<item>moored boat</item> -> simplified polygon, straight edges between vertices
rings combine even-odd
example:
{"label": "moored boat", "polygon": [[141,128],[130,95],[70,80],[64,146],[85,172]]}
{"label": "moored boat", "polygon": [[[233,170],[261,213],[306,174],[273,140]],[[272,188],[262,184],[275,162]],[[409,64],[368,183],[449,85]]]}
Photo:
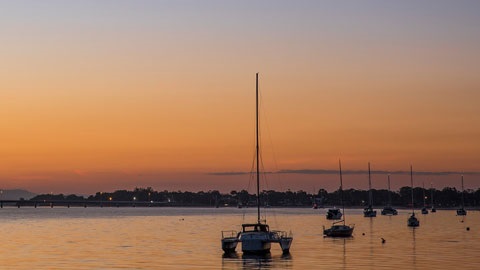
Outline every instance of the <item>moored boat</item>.
{"label": "moored boat", "polygon": [[382,209],[381,214],[384,215],[398,215],[398,211],[394,208],[390,206],[386,206]]}
{"label": "moored boat", "polygon": [[368,166],[368,171],[369,189],[369,203],[368,207],[364,208],[363,214],[364,212],[364,217],[376,217],[377,212],[375,211],[377,210],[373,210],[373,201],[371,183],[371,182],[370,163],[369,161]]}
{"label": "moored boat", "polygon": [[461,198],[461,208],[457,209],[456,212],[458,216],[463,216],[467,215],[467,212],[464,207],[464,189],[463,174],[461,177],[461,185],[462,189]]}
{"label": "moored boat", "polygon": [[333,223],[331,227],[327,229],[323,226],[323,234],[328,237],[351,237],[354,229],[354,225],[346,225],[345,218],[346,217],[345,212],[344,202],[343,195],[343,183],[342,176],[341,163],[339,159],[339,163],[340,185],[340,189],[341,201],[344,214],[343,216],[343,220],[339,221]]}
{"label": "moored boat", "polygon": [[[353,226],[342,224],[336,225],[338,224],[333,224],[331,227],[326,229],[324,227],[324,235],[330,237],[351,237],[354,229],[354,226]],[[341,222],[343,221],[339,221],[337,222]]]}
{"label": "moored boat", "polygon": [[388,202],[386,206],[382,209],[381,214],[382,215],[397,215],[398,213],[398,211],[394,208],[392,207],[391,202],[391,197],[390,180],[390,175],[389,173],[387,177],[388,181]]}
{"label": "moored boat", "polygon": [[259,124],[258,109],[259,105],[258,94],[258,72],[256,75],[256,143],[256,190],[257,212],[257,222],[242,224],[242,231],[238,233],[234,231],[223,231],[221,242],[223,251],[227,253],[235,252],[238,243],[241,243],[242,247],[242,252],[245,254],[266,254],[270,253],[271,243],[279,243],[283,253],[288,253],[293,239],[292,234],[281,231],[271,231],[265,220],[261,220],[260,209],[260,155],[259,151],[260,147],[259,138]]}
{"label": "moored boat", "polygon": [[412,213],[410,217],[408,218],[407,222],[407,226],[412,227],[418,227],[420,224],[419,220],[415,217],[414,205],[413,182],[413,170],[411,165],[410,167],[411,185],[411,197]]}
{"label": "moored boat", "polygon": [[334,207],[327,210],[326,217],[327,220],[338,220],[342,218],[342,213],[339,208]]}

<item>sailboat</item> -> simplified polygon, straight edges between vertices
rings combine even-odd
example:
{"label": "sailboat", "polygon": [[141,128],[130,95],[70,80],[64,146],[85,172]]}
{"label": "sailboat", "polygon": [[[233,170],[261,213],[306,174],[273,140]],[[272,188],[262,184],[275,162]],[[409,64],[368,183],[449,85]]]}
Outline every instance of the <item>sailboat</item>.
{"label": "sailboat", "polygon": [[387,177],[388,179],[388,204],[382,209],[381,214],[382,215],[397,215],[398,213],[398,211],[392,207],[391,202],[391,198],[390,181],[390,175],[389,173]]}
{"label": "sailboat", "polygon": [[328,209],[326,215],[326,219],[329,220],[337,220],[341,219],[342,215],[342,212],[337,207],[333,207],[333,208]]}
{"label": "sailboat", "polygon": [[422,185],[423,189],[422,187],[423,191],[423,208],[421,209],[421,213],[424,214],[428,214],[428,209],[426,207],[426,200],[425,191],[424,182]]}
{"label": "sailboat", "polygon": [[464,189],[463,174],[461,177],[462,196],[462,203],[461,208],[456,211],[458,216],[464,216],[468,213],[467,212],[464,208]]}
{"label": "sailboat", "polygon": [[[343,220],[338,221],[333,223],[331,227],[327,229],[323,228],[324,232],[323,232],[325,236],[332,237],[350,237],[352,234],[354,229],[354,225],[346,225],[345,220],[345,212],[343,196],[343,182],[342,177],[341,162],[339,159],[340,184],[340,188],[341,200],[344,216],[343,214]],[[341,223],[343,224],[338,224]]]}
{"label": "sailboat", "polygon": [[369,161],[368,166],[368,170],[369,188],[369,203],[368,207],[365,208],[363,214],[364,212],[364,217],[376,217],[377,211],[372,209],[373,201],[372,193],[371,182],[370,163]]}
{"label": "sailboat", "polygon": [[431,212],[434,213],[436,212],[436,207],[435,209],[433,197],[434,193],[433,184],[431,184]]}
{"label": "sailboat", "polygon": [[242,246],[242,252],[245,254],[270,254],[271,243],[279,243],[283,253],[288,253],[293,239],[292,235],[282,231],[275,231],[271,230],[265,220],[261,220],[260,209],[260,172],[259,167],[260,163],[259,159],[260,155],[259,138],[259,118],[258,77],[258,73],[256,73],[256,188],[257,210],[257,219],[256,223],[250,223],[242,224],[242,231],[238,233],[234,231],[222,231],[222,237],[221,241],[223,252],[228,253],[235,252],[236,246],[240,242]]}
{"label": "sailboat", "polygon": [[407,221],[407,225],[410,227],[418,227],[419,225],[419,221],[415,216],[414,206],[413,181],[413,170],[411,165],[410,167],[411,185],[411,195],[412,213],[410,217],[409,217]]}

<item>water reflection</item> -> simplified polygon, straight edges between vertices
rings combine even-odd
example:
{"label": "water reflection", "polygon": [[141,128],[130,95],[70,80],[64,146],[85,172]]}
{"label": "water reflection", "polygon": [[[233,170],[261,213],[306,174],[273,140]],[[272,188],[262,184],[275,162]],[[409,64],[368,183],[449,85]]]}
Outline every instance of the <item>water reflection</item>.
{"label": "water reflection", "polygon": [[290,269],[291,265],[292,255],[289,253],[278,255],[273,256],[269,253],[262,255],[249,254],[227,253],[222,254],[222,269],[229,269],[233,268],[238,269],[279,269],[277,268],[286,269]]}
{"label": "water reflection", "polygon": [[[422,216],[422,225],[416,229],[406,226],[406,219],[410,214],[410,210],[400,210],[399,216],[364,219],[362,209],[350,209],[349,220],[356,224],[354,238],[323,238],[319,224],[319,214],[308,209],[281,209],[282,215],[277,216],[281,225],[290,221],[292,228],[303,228],[296,231],[296,241],[291,255],[282,255],[278,246],[272,247],[272,254],[267,257],[243,256],[240,248],[234,253],[222,255],[218,232],[236,222],[240,214],[228,214],[235,209],[149,208],[89,208],[41,208],[5,208],[0,211],[2,222],[0,229],[2,240],[0,247],[0,269],[97,269],[101,266],[108,269],[302,269],[434,269],[443,270],[460,268],[465,269],[480,269],[480,211],[470,211],[466,217],[455,216],[454,210],[439,210],[436,214]],[[161,248],[158,243],[162,243],[169,248]],[[387,239],[383,244],[381,238]]]}
{"label": "water reflection", "polygon": [[370,250],[369,254],[370,256],[370,265],[371,269],[374,269],[374,256],[375,258],[373,247],[374,243],[373,242],[373,232],[374,234],[373,225],[374,220],[373,218],[369,218],[369,230],[370,244],[369,242]]}
{"label": "water reflection", "polygon": [[227,253],[223,253],[222,258],[223,259],[237,259],[239,258],[239,254],[236,252],[231,252]]}
{"label": "water reflection", "polygon": [[416,231],[416,227],[413,227],[411,228],[412,232],[412,261],[413,269],[417,269],[416,259],[417,255],[416,250],[416,239],[415,235]]}

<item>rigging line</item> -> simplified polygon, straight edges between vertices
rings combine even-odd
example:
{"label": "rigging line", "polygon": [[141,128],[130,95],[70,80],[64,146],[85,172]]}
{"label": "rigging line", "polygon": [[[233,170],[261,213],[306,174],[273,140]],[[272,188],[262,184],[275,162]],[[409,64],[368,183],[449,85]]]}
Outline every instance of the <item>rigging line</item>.
{"label": "rigging line", "polygon": [[[262,125],[266,128],[267,138],[268,136],[269,145],[273,159],[275,171],[279,171],[278,167],[278,163],[276,157],[273,145],[273,141],[272,139],[270,126],[269,124],[267,110],[265,104],[266,103],[262,96],[262,92],[259,91],[260,106],[261,110],[260,109],[260,114],[263,118]],[[263,152],[261,147],[260,151],[262,171],[263,178],[262,179],[266,190],[270,189],[269,182],[267,179],[267,172],[265,169],[265,165],[263,161]],[[276,227],[278,227],[278,222],[276,212],[275,210],[268,209],[266,203],[264,206],[265,211],[263,211],[265,216],[265,221],[268,213],[270,215],[273,217],[273,222]],[[284,186],[280,179],[279,175],[274,173],[270,173],[282,191],[284,190]],[[260,128],[259,130],[260,138],[262,138],[262,133]],[[261,121],[262,117],[259,117],[259,121]],[[289,227],[289,223],[287,220],[287,224]]]}
{"label": "rigging line", "polygon": [[247,213],[247,209],[246,209],[249,203],[250,199],[250,195],[252,184],[255,180],[255,168],[256,156],[255,137],[255,130],[253,130],[253,139],[253,143],[250,145],[253,145],[251,164],[250,169],[248,175],[249,179],[247,188],[246,189],[248,196],[246,199],[246,204],[242,208],[243,218],[244,223],[245,221],[245,217]]}
{"label": "rigging line", "polygon": [[[263,99],[263,97],[260,92],[261,104],[261,105],[264,109],[262,110],[266,129],[267,137],[268,135],[268,140],[271,151],[273,161],[274,165],[274,169],[275,171],[279,171],[279,169],[277,160],[276,153],[273,142],[271,132],[271,130],[268,119],[269,119],[267,111],[266,106],[262,104],[266,103]],[[285,187],[278,174],[275,174],[274,179],[278,185],[280,189],[281,190],[285,190]]]}
{"label": "rigging line", "polygon": [[[270,189],[268,180],[267,179],[267,175],[268,173],[266,169],[265,170],[265,165],[263,157],[264,151],[263,153],[263,148],[260,148],[259,153],[260,157],[261,171],[261,181],[264,187],[263,190],[266,191]],[[268,211],[268,207],[267,205],[268,201],[268,197],[267,193],[263,193],[264,197],[263,218],[266,222],[267,218],[267,215],[273,213],[274,224],[278,225],[277,222],[276,218],[275,211]],[[260,91],[260,107],[264,109],[259,111],[262,113],[265,114],[265,110],[263,104],[264,102]],[[259,130],[259,138],[260,142],[263,137],[262,138],[262,133],[260,128]],[[261,121],[261,118],[258,120]]]}
{"label": "rigging line", "polygon": [[[250,191],[253,179],[254,179],[253,175],[255,171],[256,153],[256,148],[255,144],[256,140],[256,131],[257,130],[253,129],[252,136],[251,144],[249,145],[253,146],[251,150],[252,152],[251,164],[249,172],[249,176],[250,176],[247,188],[247,191],[251,192]],[[255,118],[254,119],[255,121]]]}

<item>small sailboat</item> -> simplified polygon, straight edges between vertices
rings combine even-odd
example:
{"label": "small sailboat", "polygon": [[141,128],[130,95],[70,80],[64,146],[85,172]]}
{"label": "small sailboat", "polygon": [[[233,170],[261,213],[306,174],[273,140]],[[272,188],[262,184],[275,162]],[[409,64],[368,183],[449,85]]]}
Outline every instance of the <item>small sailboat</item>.
{"label": "small sailboat", "polygon": [[415,216],[414,206],[413,181],[413,170],[411,165],[410,167],[411,173],[410,171],[411,179],[411,199],[412,199],[411,203],[412,207],[412,213],[410,217],[409,217],[407,221],[407,225],[410,227],[418,227],[419,225],[419,221]]}
{"label": "small sailboat", "polygon": [[334,207],[329,209],[328,208],[326,215],[326,219],[329,220],[337,220],[341,219],[342,215],[342,213],[339,208]]}
{"label": "small sailboat", "polygon": [[435,209],[433,197],[434,193],[433,184],[431,184],[431,212],[434,213],[436,212],[436,207]]}
{"label": "small sailboat", "polygon": [[463,216],[467,215],[467,212],[464,207],[464,187],[463,176],[462,174],[461,178],[462,196],[461,195],[462,201],[461,208],[456,211],[458,216]]}
{"label": "small sailboat", "polygon": [[398,211],[394,208],[392,207],[391,202],[391,198],[390,181],[390,175],[389,173],[387,177],[388,181],[388,202],[386,206],[382,209],[381,214],[382,215],[397,215],[398,213]]}
{"label": "small sailboat", "polygon": [[421,209],[421,213],[424,214],[428,214],[428,209],[426,207],[426,197],[425,193],[424,182],[422,185],[423,189],[422,187],[423,191],[423,208]]}
{"label": "small sailboat", "polygon": [[368,207],[365,208],[363,212],[364,213],[364,217],[376,217],[376,215],[377,213],[375,209],[374,211],[372,206],[373,204],[373,200],[372,193],[371,182],[370,163],[369,161],[368,166],[368,170],[369,188],[369,203]]}
{"label": "small sailboat", "polygon": [[[327,229],[326,230],[324,226],[323,228],[323,232],[325,236],[332,237],[350,237],[352,234],[354,229],[354,225],[346,225],[345,220],[345,215],[343,215],[344,219],[333,223],[331,227]],[[344,214],[345,212],[343,196],[343,182],[342,178],[341,161],[339,160],[340,182],[340,187],[341,201]]]}
{"label": "small sailboat", "polygon": [[242,246],[242,252],[245,254],[270,254],[271,243],[279,243],[283,253],[288,253],[293,239],[292,235],[282,231],[276,231],[270,230],[269,225],[266,224],[266,220],[261,220],[260,209],[260,170],[259,135],[259,124],[258,109],[259,105],[258,92],[258,73],[256,73],[256,184],[257,214],[257,219],[256,223],[250,223],[242,224],[242,231],[238,233],[234,231],[222,231],[222,237],[221,241],[223,252],[228,253],[235,252],[236,246],[240,242]]}

